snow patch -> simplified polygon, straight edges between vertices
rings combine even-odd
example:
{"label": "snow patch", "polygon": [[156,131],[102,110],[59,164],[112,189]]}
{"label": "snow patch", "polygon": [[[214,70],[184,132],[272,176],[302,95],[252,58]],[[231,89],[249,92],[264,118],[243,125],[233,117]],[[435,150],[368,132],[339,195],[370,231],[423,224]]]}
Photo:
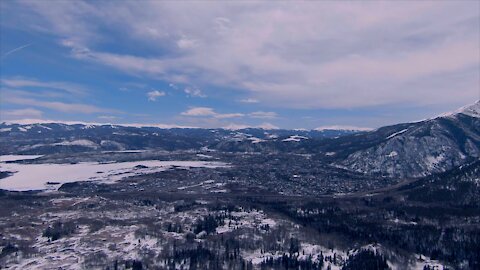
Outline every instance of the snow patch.
{"label": "snow patch", "polygon": [[201,154],[197,154],[196,156],[201,158],[205,158],[210,159],[214,157],[210,155]]}
{"label": "snow patch", "polygon": [[398,156],[398,153],[395,151],[390,152],[387,156],[388,157],[394,157]]}
{"label": "snow patch", "polygon": [[148,151],[146,150],[117,150],[113,151],[102,151],[102,153],[142,153]]}
{"label": "snow patch", "polygon": [[433,169],[437,164],[444,160],[445,157],[444,154],[441,154],[437,156],[427,156],[425,162],[427,166],[429,169]]}
{"label": "snow patch", "polygon": [[308,137],[297,135],[293,135],[288,138],[281,141],[286,142],[300,142],[301,140],[305,140],[309,139]]}
{"label": "snow patch", "polygon": [[58,146],[82,146],[86,147],[95,148],[98,146],[97,144],[89,140],[83,139],[79,139],[81,140],[68,141],[64,141],[59,143],[55,143],[51,145]]}
{"label": "snow patch", "polygon": [[251,137],[247,139],[252,141],[250,142],[254,144],[260,143],[265,141],[265,140],[255,137]]}
{"label": "snow patch", "polygon": [[408,129],[409,128],[405,129],[404,129],[400,131],[394,133],[388,136],[386,139],[389,139],[394,137],[407,131]]}

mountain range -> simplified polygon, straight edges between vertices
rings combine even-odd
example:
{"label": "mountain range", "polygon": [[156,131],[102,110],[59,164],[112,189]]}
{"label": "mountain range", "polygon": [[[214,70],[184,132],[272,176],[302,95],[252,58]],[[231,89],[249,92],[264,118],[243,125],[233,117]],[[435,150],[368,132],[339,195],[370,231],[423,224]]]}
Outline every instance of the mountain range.
{"label": "mountain range", "polygon": [[117,151],[155,149],[160,150],[213,150],[229,152],[273,152],[309,154],[334,166],[361,173],[394,178],[423,177],[431,174],[444,172],[460,166],[474,162],[480,158],[480,101],[453,112],[421,121],[393,125],[379,128],[371,131],[357,130],[292,130],[249,128],[237,130],[188,128],[164,128],[143,126],[137,127],[117,125],[106,125],[47,123],[26,124],[8,123],[0,123],[0,154],[36,154],[69,153],[96,151]]}
{"label": "mountain range", "polygon": [[476,101],[473,105],[467,106],[455,112],[418,122],[395,125],[381,128],[375,131],[359,135],[352,139],[352,143],[359,141],[370,142],[363,147],[351,153],[338,163],[352,170],[367,173],[378,173],[394,177],[416,177],[423,176],[433,173],[442,172],[478,159],[480,155],[480,102]]}

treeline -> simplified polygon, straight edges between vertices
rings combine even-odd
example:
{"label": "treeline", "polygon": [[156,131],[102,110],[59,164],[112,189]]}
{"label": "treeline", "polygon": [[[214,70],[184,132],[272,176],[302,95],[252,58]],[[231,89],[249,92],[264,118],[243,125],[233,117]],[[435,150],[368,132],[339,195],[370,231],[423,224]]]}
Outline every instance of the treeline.
{"label": "treeline", "polygon": [[[331,269],[332,260],[325,257],[321,254],[314,258],[311,255],[307,257],[300,257],[298,253],[285,253],[281,256],[275,258],[271,257],[266,258],[259,264],[255,266],[251,262],[244,259],[239,256],[219,256],[217,251],[211,250],[199,244],[196,248],[182,249],[176,250],[173,255],[169,258],[162,260],[162,269],[219,270],[223,269],[242,270],[251,270],[259,268],[263,270],[285,269],[286,270],[312,270]],[[342,270],[385,270],[390,269],[384,256],[371,250],[362,250],[357,253],[349,256],[347,260],[343,265]],[[115,260],[112,265],[107,267],[106,270],[130,269],[137,270],[150,269],[149,265],[144,263],[140,260],[129,260],[121,261]],[[431,268],[424,268],[429,270]]]}
{"label": "treeline", "polygon": [[346,263],[342,268],[342,270],[385,270],[390,269],[388,265],[385,257],[371,250],[362,250],[354,255],[350,255]]}
{"label": "treeline", "polygon": [[262,269],[286,269],[309,270],[322,270],[324,263],[323,259],[325,258],[321,254],[315,261],[312,256],[309,256],[305,259],[299,259],[298,255],[292,254],[283,254],[283,256],[274,259],[273,257],[268,258],[261,262],[260,267]]}

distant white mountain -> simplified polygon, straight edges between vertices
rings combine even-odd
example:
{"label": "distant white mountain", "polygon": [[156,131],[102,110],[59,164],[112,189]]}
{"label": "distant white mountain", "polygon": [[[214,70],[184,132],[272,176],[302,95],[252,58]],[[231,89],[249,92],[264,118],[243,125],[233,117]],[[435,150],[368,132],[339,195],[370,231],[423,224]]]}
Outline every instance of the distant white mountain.
{"label": "distant white mountain", "polygon": [[344,125],[333,125],[331,126],[323,126],[313,129],[317,131],[333,130],[352,131],[370,131],[374,129],[367,127],[348,126]]}
{"label": "distant white mountain", "polygon": [[159,124],[151,123],[153,124],[137,123],[123,123],[119,124],[107,123],[92,122],[76,121],[62,121],[58,120],[38,119],[20,119],[18,120],[10,120],[2,121],[2,123],[7,124],[31,125],[38,124],[54,124],[77,125],[81,125],[93,127],[94,126],[102,126],[109,125],[113,126],[134,127],[152,127],[164,129],[181,128],[198,128],[193,126],[187,126],[168,124]]}
{"label": "distant white mountain", "polygon": [[263,124],[255,126],[246,125],[238,124],[231,124],[222,128],[222,129],[231,130],[239,130],[253,128],[268,130],[274,130],[279,129],[279,127],[269,123],[263,123]]}

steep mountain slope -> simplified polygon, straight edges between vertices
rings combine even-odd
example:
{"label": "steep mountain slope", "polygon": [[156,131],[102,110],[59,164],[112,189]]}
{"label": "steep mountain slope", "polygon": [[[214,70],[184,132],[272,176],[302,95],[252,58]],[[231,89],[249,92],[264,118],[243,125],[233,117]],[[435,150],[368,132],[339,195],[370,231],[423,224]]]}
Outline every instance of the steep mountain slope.
{"label": "steep mountain slope", "polygon": [[[434,173],[443,172],[476,159],[480,158],[480,101],[474,104],[463,108],[455,112],[419,122],[381,128],[375,131],[360,135],[353,139],[349,137],[342,138],[343,141],[351,139],[343,148],[350,146],[353,151],[345,153],[345,158],[334,163],[355,171],[372,174],[379,174],[392,177],[419,177]],[[362,141],[361,145],[356,150],[351,144],[356,141]]]}
{"label": "steep mountain slope", "polygon": [[436,203],[445,202],[452,205],[462,206],[479,207],[480,205],[480,161],[476,161],[470,164],[462,166],[446,172],[429,176],[403,187],[400,190],[409,200],[427,203]]}

